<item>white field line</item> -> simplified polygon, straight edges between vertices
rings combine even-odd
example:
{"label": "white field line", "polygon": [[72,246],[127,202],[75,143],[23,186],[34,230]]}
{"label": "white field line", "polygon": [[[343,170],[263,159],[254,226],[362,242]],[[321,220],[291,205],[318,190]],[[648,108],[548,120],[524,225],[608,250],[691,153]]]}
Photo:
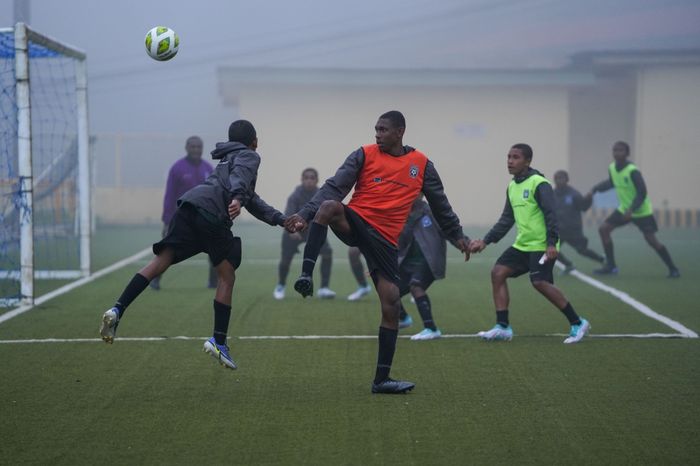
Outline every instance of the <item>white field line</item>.
{"label": "white field line", "polygon": [[[698,338],[698,334],[680,323],[656,312],[646,305],[635,299],[626,293],[603,283],[591,277],[576,270],[569,274],[597,289],[608,293],[630,306],[639,312],[665,325],[678,332],[687,338]],[[563,270],[563,265],[557,262],[556,265]]]}
{"label": "white field line", "polygon": [[[265,340],[269,341],[280,340],[377,340],[377,335],[273,335],[271,336],[247,336],[229,337],[229,340],[253,340],[260,341]],[[100,338],[48,338],[44,339],[26,339],[0,340],[0,344],[31,344],[54,343],[103,343]],[[647,334],[605,334],[589,335],[585,338],[628,338],[639,339],[662,338],[688,338],[688,336],[678,333],[673,334],[661,333],[651,333]],[[162,336],[160,337],[133,337],[115,338],[116,342],[154,342],[178,340],[188,341],[193,340],[204,341],[210,337],[177,336],[169,337]],[[453,339],[461,339],[478,338],[478,334],[443,334],[442,338]],[[518,335],[518,337],[553,337],[564,338],[569,334],[545,334],[543,335]],[[398,338],[408,339],[411,335],[402,335]]]}
{"label": "white field line", "polygon": [[0,316],[0,324],[26,312],[38,305],[40,305],[52,299],[93,281],[116,270],[141,259],[149,254],[152,254],[152,248],[147,248],[131,256],[117,262],[87,277],[83,278],[52,291],[35,299],[33,305],[29,305],[21,306]]}

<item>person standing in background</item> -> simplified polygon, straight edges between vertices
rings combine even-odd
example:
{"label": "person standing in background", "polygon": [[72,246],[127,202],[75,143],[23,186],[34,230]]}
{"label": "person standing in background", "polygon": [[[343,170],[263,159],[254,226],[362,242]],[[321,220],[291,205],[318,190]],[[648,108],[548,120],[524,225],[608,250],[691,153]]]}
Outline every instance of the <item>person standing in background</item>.
{"label": "person standing in background", "polygon": [[[209,163],[202,159],[203,141],[199,136],[190,136],[186,141],[185,147],[186,155],[175,162],[169,170],[163,204],[162,220],[163,224],[162,237],[167,234],[169,224],[177,208],[177,201],[184,193],[205,181],[208,176],[212,174],[213,168]],[[217,288],[216,270],[210,262],[208,284],[208,288]],[[150,287],[155,290],[159,290],[161,276],[157,276],[150,283]]]}

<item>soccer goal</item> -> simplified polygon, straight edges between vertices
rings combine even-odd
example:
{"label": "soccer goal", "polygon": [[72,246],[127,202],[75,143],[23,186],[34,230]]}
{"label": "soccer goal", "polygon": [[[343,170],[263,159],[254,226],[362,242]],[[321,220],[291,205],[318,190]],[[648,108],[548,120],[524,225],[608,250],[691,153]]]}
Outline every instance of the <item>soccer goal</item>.
{"label": "soccer goal", "polygon": [[86,55],[81,51],[34,31],[21,22],[13,28],[0,29],[0,306],[9,307],[33,302],[35,291],[34,280],[49,279],[68,280],[90,275],[90,183],[87,95]]}

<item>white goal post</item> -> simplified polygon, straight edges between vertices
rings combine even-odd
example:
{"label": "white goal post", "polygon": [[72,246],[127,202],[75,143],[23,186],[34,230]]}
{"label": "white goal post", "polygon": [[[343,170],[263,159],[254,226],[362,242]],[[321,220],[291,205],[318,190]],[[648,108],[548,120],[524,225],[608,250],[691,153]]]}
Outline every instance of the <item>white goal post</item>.
{"label": "white goal post", "polygon": [[[0,33],[14,36],[14,62],[16,109],[16,163],[17,187],[12,194],[16,196],[12,205],[3,207],[2,217],[4,222],[19,221],[19,269],[0,270],[0,279],[20,281],[19,296],[14,298],[0,297],[8,301],[16,300],[18,304],[32,304],[34,299],[34,280],[40,278],[65,279],[84,277],[90,275],[91,188],[88,125],[86,53],[35,31],[23,23],[17,23],[13,29],[0,29]],[[78,120],[69,122],[71,126],[63,137],[63,142],[47,150],[50,161],[37,164],[34,142],[38,136],[48,140],[51,136],[33,134],[33,112],[39,110],[33,107],[33,61],[48,60],[56,58],[69,60],[63,67],[69,70],[59,77],[59,86],[68,85],[70,91],[67,115]],[[76,238],[79,257],[70,268],[61,270],[52,267],[47,270],[40,270],[36,260],[37,248],[36,238],[49,236],[36,230],[35,213],[37,190],[40,183],[51,197],[54,190],[77,190],[68,201],[69,207],[59,206],[60,210],[70,212],[61,216],[69,218],[72,228],[69,235]],[[62,169],[72,177],[71,182],[64,186],[67,175],[57,181],[50,180],[48,176],[59,171],[58,165],[70,167]],[[61,248],[61,241],[50,242],[41,249]],[[52,218],[47,218],[47,226],[41,230],[50,230]],[[51,102],[51,95],[47,93],[41,98]],[[67,94],[61,90],[56,91],[62,97]],[[45,75],[53,76],[50,69]],[[13,208],[17,211],[8,215]]]}

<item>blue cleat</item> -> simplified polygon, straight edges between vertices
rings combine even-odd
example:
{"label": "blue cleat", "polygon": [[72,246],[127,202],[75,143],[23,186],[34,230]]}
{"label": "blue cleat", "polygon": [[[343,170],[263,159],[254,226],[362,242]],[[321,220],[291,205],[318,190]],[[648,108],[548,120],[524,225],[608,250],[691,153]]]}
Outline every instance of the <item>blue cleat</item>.
{"label": "blue cleat", "polygon": [[399,329],[406,328],[412,325],[413,321],[413,320],[410,315],[407,314],[405,318],[403,318],[399,319]]}
{"label": "blue cleat", "polygon": [[564,340],[564,344],[570,344],[579,342],[590,330],[590,325],[588,321],[584,318],[580,318],[581,323],[578,325],[572,325],[570,331],[569,337]]}
{"label": "blue cleat", "polygon": [[511,326],[505,327],[505,328],[498,324],[496,324],[491,330],[478,332],[478,336],[487,341],[510,341],[513,336],[513,331]]}
{"label": "blue cleat", "polygon": [[208,353],[221,364],[226,368],[233,369],[237,369],[236,365],[229,353],[229,349],[227,345],[218,345],[213,336],[209,340],[205,341],[203,348],[204,352]]}
{"label": "blue cleat", "polygon": [[413,335],[410,339],[414,341],[421,340],[427,340],[438,339],[443,335],[439,329],[433,330],[429,328],[424,328],[420,333]]}

